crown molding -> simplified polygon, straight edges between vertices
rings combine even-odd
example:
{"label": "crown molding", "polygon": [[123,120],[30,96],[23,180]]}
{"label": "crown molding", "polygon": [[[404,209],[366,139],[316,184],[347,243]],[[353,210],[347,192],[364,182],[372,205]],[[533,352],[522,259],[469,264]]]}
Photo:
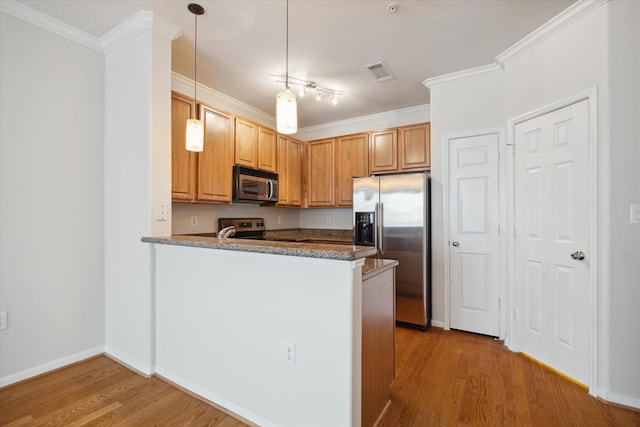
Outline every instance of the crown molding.
{"label": "crown molding", "polygon": [[139,11],[127,20],[117,26],[100,38],[102,50],[105,54],[110,52],[147,30],[152,29],[158,29],[160,33],[165,35],[173,41],[182,35],[182,30],[178,27],[170,23],[152,12],[146,11]]}
{"label": "crown molding", "polygon": [[182,36],[182,30],[178,27],[159,16],[147,11],[140,11],[124,22],[116,27],[100,38],[96,37],[14,0],[1,0],[0,5],[0,12],[7,14],[62,37],[102,53],[108,53],[142,32],[152,28],[171,39],[172,41]]}
{"label": "crown molding", "polygon": [[347,119],[318,125],[299,128],[296,138],[304,140],[312,140],[367,131],[374,129],[382,129],[407,125],[430,121],[430,104],[422,104],[422,105],[395,110]]}
{"label": "crown molding", "polygon": [[97,51],[102,52],[102,46],[98,38],[80,30],[72,26],[40,12],[14,0],[2,0],[0,3],[0,11],[16,18],[67,39]]}
{"label": "crown molding", "polygon": [[422,82],[423,85],[429,89],[435,86],[455,82],[472,79],[503,71],[501,67],[497,64],[491,64],[473,68],[427,79]]}
{"label": "crown molding", "polygon": [[335,127],[343,127],[357,125],[361,123],[366,123],[376,121],[386,120],[392,117],[396,121],[404,121],[402,118],[419,116],[424,117],[425,115],[428,117],[430,113],[430,104],[424,104],[417,106],[401,109],[388,111],[338,121],[302,128],[303,131],[308,132],[314,132]]}
{"label": "crown molding", "polygon": [[609,1],[610,0],[579,0],[563,11],[529,34],[508,49],[496,56],[496,61],[502,68],[506,65],[571,24]]}
{"label": "crown molding", "polygon": [[[267,126],[275,126],[275,117],[255,108],[236,99],[215,90],[211,88],[197,83],[198,95],[198,100],[205,100],[218,108],[223,109],[231,113],[241,115],[246,118],[257,122]],[[187,96],[193,96],[194,80],[172,71],[172,89]]]}

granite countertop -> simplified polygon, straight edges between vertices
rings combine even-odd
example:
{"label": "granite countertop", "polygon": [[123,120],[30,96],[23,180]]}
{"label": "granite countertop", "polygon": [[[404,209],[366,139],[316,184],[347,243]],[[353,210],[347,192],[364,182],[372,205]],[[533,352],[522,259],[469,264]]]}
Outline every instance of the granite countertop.
{"label": "granite countertop", "polygon": [[399,265],[399,262],[395,260],[382,259],[374,258],[366,258],[364,264],[362,268],[362,280],[364,281],[383,272],[384,271],[395,267]]}
{"label": "granite countertop", "polygon": [[347,261],[368,257],[376,254],[376,248],[368,246],[357,246],[350,244],[332,244],[328,243],[308,242],[310,238],[305,241],[276,241],[241,239],[220,239],[216,237],[211,237],[180,235],[159,237],[142,237],[143,242],[214,249],[272,254]]}

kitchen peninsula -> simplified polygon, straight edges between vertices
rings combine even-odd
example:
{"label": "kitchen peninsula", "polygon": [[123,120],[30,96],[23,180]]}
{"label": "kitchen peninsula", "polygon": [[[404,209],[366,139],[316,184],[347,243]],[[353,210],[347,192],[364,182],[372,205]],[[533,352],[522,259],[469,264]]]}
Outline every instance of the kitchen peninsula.
{"label": "kitchen peninsula", "polygon": [[[393,346],[395,261],[365,258],[375,254],[375,249],[362,246],[250,240],[192,236],[144,237],[145,242],[152,243],[155,261],[155,366],[159,375],[261,426],[349,426],[372,425],[389,401],[388,384],[393,377]],[[386,344],[380,347],[380,336],[386,337]],[[386,373],[368,376],[367,372]],[[380,387],[380,379],[388,383]]]}

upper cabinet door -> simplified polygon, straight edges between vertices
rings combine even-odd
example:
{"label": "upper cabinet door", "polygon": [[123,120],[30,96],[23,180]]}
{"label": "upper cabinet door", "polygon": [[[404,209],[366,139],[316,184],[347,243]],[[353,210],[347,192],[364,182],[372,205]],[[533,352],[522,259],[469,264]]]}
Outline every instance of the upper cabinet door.
{"label": "upper cabinet door", "polygon": [[254,123],[236,116],[235,121],[235,164],[244,166],[255,169],[258,165],[257,158],[258,134],[258,126]]}
{"label": "upper cabinet door", "polygon": [[277,146],[276,133],[274,130],[261,126],[260,125],[258,132],[258,142],[257,157],[258,161],[257,168],[265,171],[276,172],[277,160]]}
{"label": "upper cabinet door", "polygon": [[196,164],[197,154],[186,150],[185,146],[186,134],[186,126],[187,120],[195,117],[193,99],[174,92],[172,94],[171,138],[172,146],[172,200],[177,201],[194,201],[196,198]]}
{"label": "upper cabinet door", "polygon": [[301,164],[302,142],[283,135],[278,135],[278,147],[277,172],[279,175],[279,206],[301,206]]}
{"label": "upper cabinet door", "polygon": [[335,168],[334,161],[334,153],[335,139],[326,139],[324,140],[311,141],[307,143],[307,185],[306,189],[307,199],[307,206],[312,207],[329,207],[334,206],[334,172]]}
{"label": "upper cabinet door", "polygon": [[362,133],[360,134],[350,135],[337,138],[335,151],[336,155],[336,176],[335,180],[336,196],[336,206],[343,207],[349,207],[353,205],[353,177],[364,177],[368,175],[368,152],[369,148],[368,143],[368,133]]}
{"label": "upper cabinet door", "polygon": [[430,168],[430,123],[424,123],[419,125],[403,127],[399,129],[399,146],[400,170],[424,170]]}
{"label": "upper cabinet door", "polygon": [[232,171],[234,156],[234,120],[231,115],[213,109],[204,105],[200,105],[200,117],[204,122],[205,131],[203,152],[199,153],[198,166],[198,200],[207,202],[230,203],[232,199]]}
{"label": "upper cabinet door", "polygon": [[398,147],[397,138],[398,132],[396,128],[382,131],[372,132],[369,149],[369,173],[386,172],[390,172],[397,171],[398,167]]}

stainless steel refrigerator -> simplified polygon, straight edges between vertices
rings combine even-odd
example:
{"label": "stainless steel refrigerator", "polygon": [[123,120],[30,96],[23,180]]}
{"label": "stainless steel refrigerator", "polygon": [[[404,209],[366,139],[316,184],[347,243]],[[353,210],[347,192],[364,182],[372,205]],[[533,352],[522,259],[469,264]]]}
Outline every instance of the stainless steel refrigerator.
{"label": "stainless steel refrigerator", "polygon": [[364,178],[353,178],[353,227],[355,244],[377,246],[379,258],[399,260],[399,265],[396,269],[396,320],[398,324],[418,327],[425,330],[431,325],[430,196],[430,185],[427,173],[411,173],[405,174],[373,176]]}

